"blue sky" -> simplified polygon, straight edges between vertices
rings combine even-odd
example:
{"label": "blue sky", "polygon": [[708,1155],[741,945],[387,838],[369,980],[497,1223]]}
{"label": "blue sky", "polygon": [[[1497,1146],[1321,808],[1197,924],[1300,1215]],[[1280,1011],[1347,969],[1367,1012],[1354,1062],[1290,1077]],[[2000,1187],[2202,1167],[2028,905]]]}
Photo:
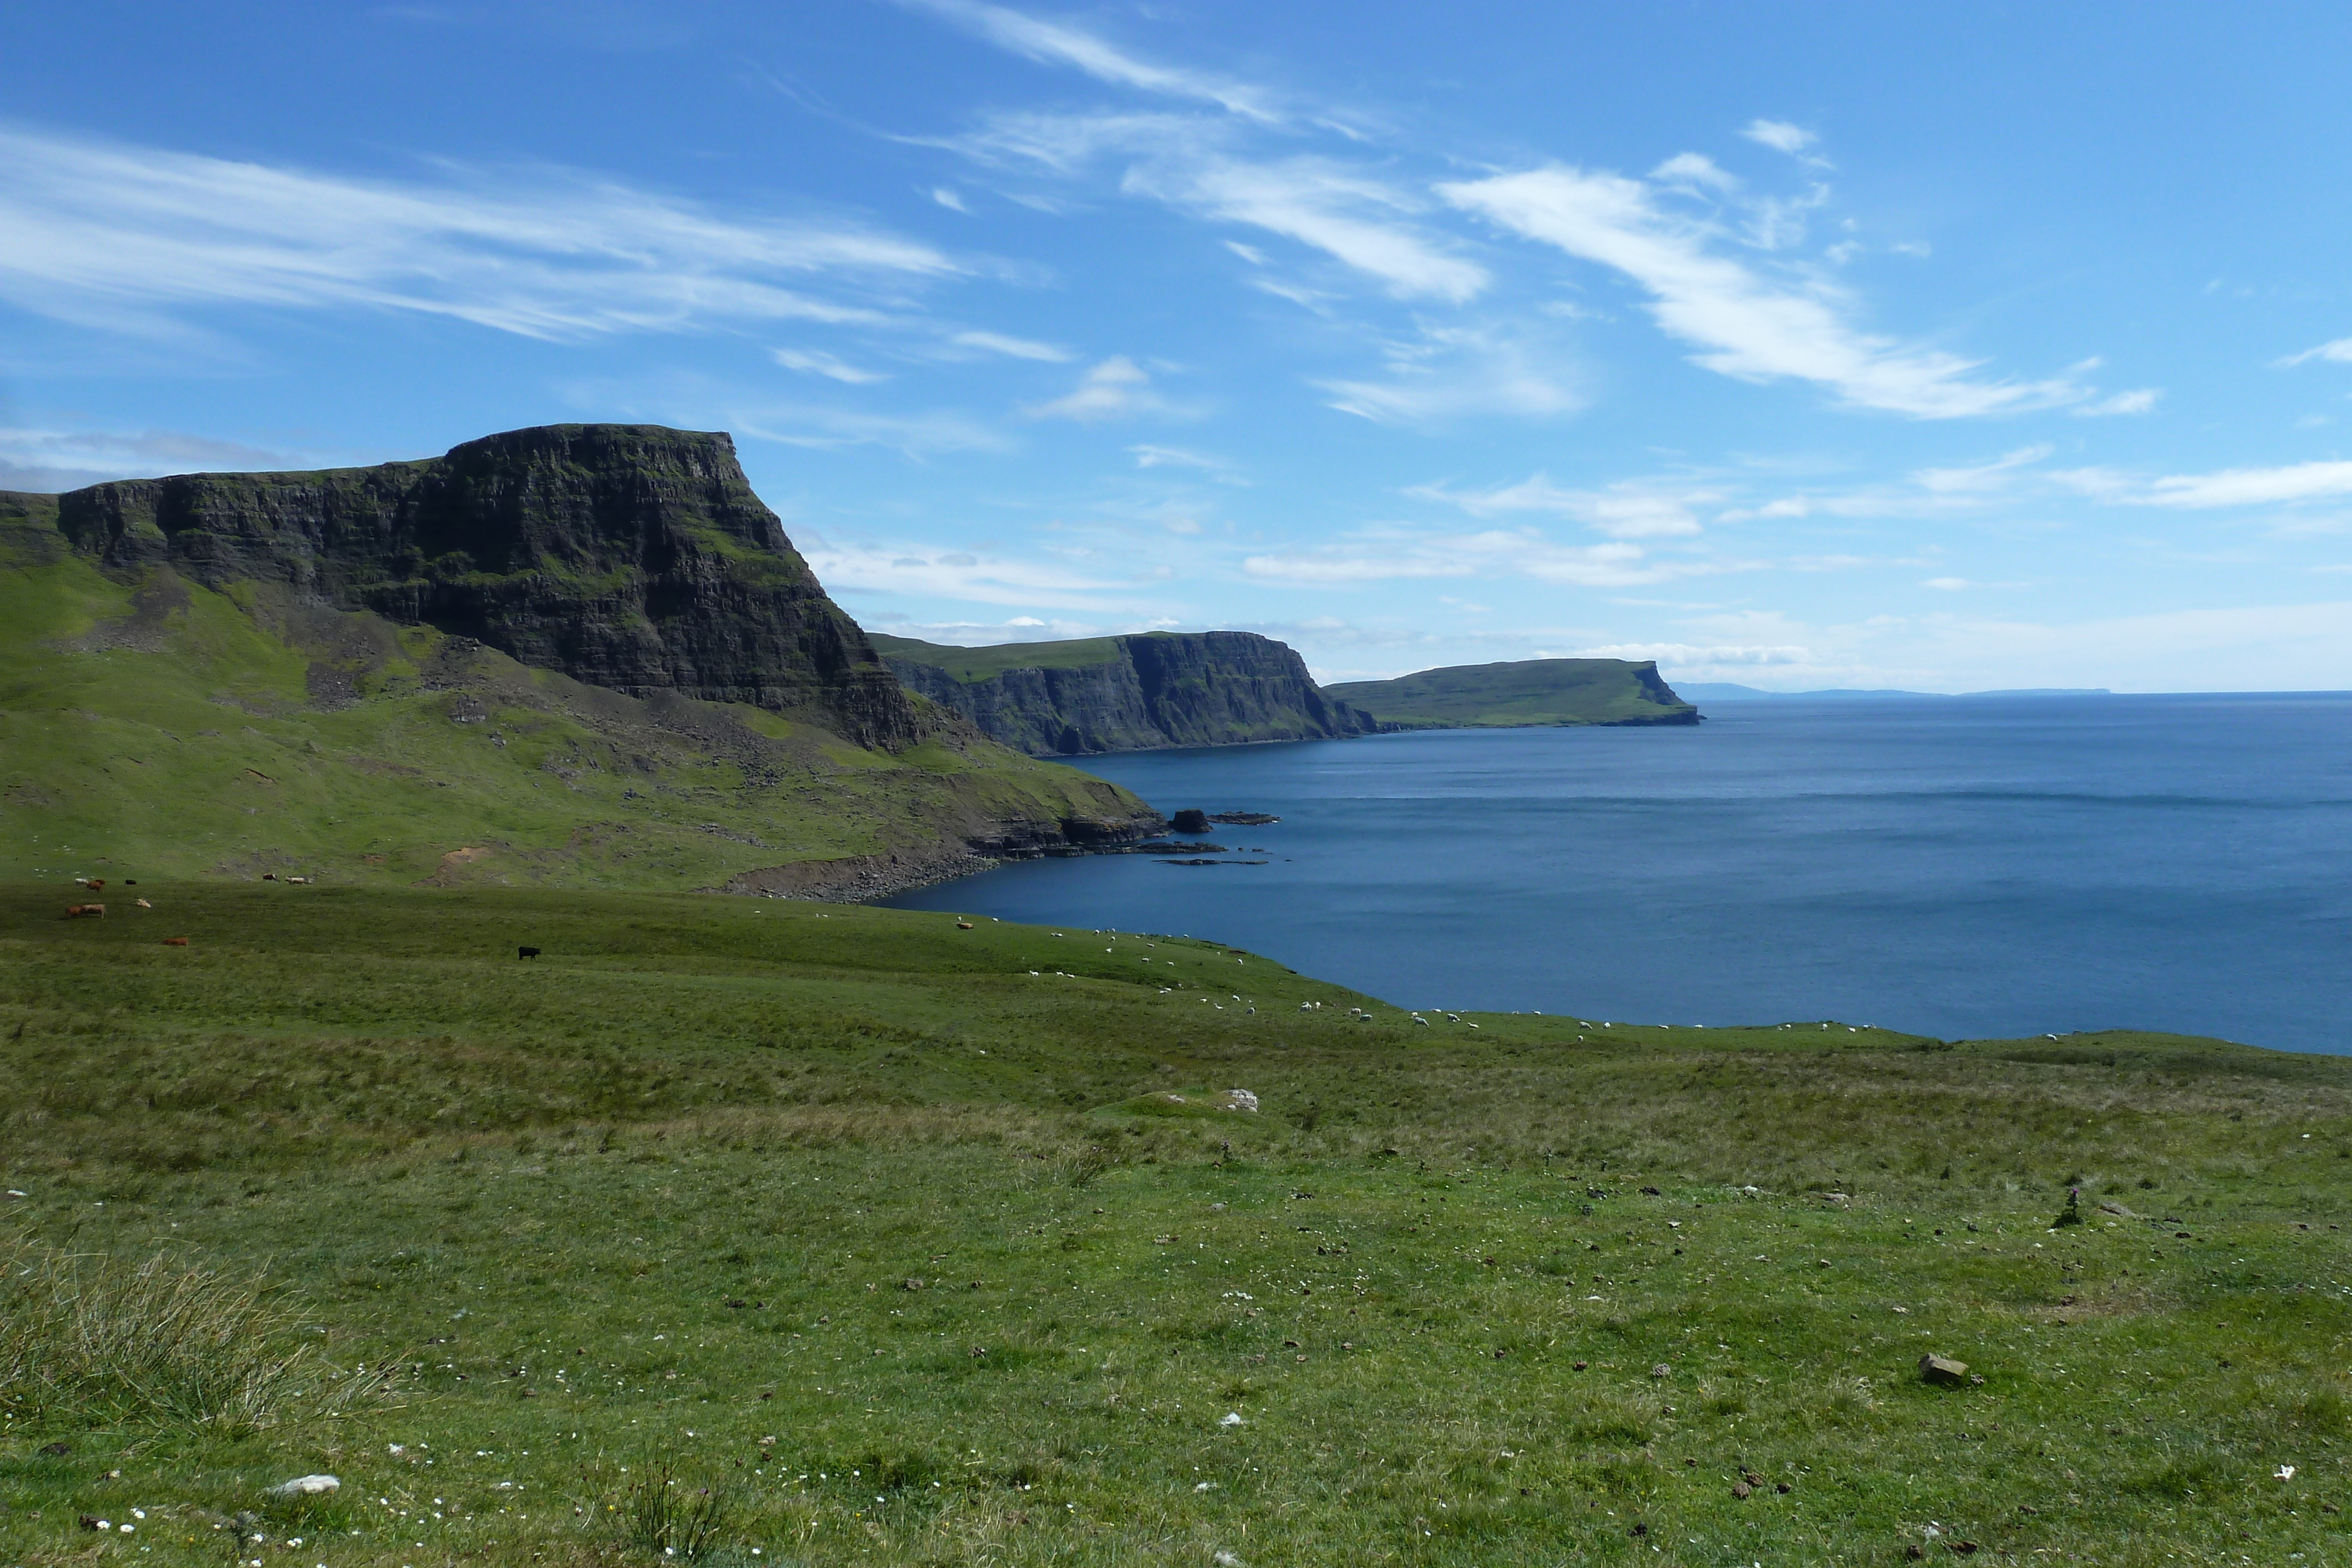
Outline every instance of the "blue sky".
{"label": "blue sky", "polygon": [[1228,625],[1285,638],[1328,680],[1545,654],[1657,657],[1670,676],[1777,687],[2100,685],[2127,690],[2352,688],[2352,96],[2342,89],[2352,14],[2340,5],[1123,5],[1045,9],[956,0],[68,7],[0,0],[11,87],[0,112],[0,487],[58,488],[119,475],[381,462],[526,423],[621,419],[734,432],[751,477],[841,601],[868,627],[955,643]]}

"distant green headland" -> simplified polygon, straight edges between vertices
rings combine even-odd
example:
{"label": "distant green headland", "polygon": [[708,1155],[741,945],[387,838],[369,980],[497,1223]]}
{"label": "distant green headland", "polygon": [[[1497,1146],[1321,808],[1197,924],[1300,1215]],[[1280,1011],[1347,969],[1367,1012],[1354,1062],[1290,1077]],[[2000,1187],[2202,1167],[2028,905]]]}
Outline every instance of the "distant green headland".
{"label": "distant green headland", "polygon": [[1562,658],[1432,669],[1389,680],[1335,684],[1324,689],[1332,696],[1372,714],[1383,730],[1474,727],[1688,725],[1699,722],[1698,709],[1681,699],[1659,674],[1654,663],[1598,658]]}
{"label": "distant green headland", "polygon": [[572,425],[514,432],[465,444],[440,459],[319,473],[192,476],[0,499],[0,875],[120,873],[188,875],[331,871],[344,879],[872,894],[977,869],[994,858],[1133,842],[1161,825],[1158,813],[1116,785],[996,746],[954,713],[907,693],[824,591],[743,476],[728,436],[639,426]]}
{"label": "distant green headland", "polygon": [[1347,737],[1372,732],[1374,720],[1318,686],[1297,653],[1279,642],[1245,632],[1169,632],[965,648],[877,634],[871,643],[908,687],[968,718],[991,738],[1035,757]]}

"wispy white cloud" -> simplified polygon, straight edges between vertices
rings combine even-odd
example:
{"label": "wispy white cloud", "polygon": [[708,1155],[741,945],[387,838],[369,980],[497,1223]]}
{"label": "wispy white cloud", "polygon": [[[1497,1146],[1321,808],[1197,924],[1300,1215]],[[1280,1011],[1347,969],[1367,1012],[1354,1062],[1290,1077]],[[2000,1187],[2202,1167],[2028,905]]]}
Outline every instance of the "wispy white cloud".
{"label": "wispy white cloud", "polygon": [[[1126,194],[1152,199],[1209,222],[1244,225],[1306,245],[1374,279],[1397,297],[1463,303],[1489,286],[1488,271],[1414,221],[1427,203],[1422,193],[1349,163],[1302,153],[1274,157],[1246,153],[1231,122],[1194,114],[1155,112],[1021,113],[996,114],[970,133],[928,141],[984,163],[1006,168],[1034,167],[1068,180],[1081,177],[1107,159],[1122,165],[1118,186]],[[1234,245],[1235,253],[1261,267],[1271,259],[1256,246]]]}
{"label": "wispy white cloud", "polygon": [[1757,118],[1741,130],[1740,134],[1748,140],[1792,156],[1801,154],[1818,143],[1819,138],[1816,133],[1790,122]]}
{"label": "wispy white cloud", "polygon": [[1013,446],[1004,434],[959,413],[935,412],[893,414],[813,405],[746,402],[728,406],[719,416],[738,436],[804,448],[829,449],[870,445],[892,449],[919,459],[958,451],[1002,452]]}
{"label": "wispy white cloud", "polygon": [[1134,585],[1052,562],[875,541],[837,541],[816,533],[803,533],[795,541],[829,591],[918,594],[973,603],[1099,610],[1114,605]]}
{"label": "wispy white cloud", "polygon": [[199,472],[291,470],[318,465],[324,455],[260,447],[185,433],[152,430],[139,433],[0,426],[0,488],[40,493],[72,489],[108,480]]}
{"label": "wispy white cloud", "polygon": [[1597,489],[1559,487],[1540,471],[1518,484],[1483,490],[1461,491],[1440,486],[1414,486],[1406,493],[1452,505],[1477,517],[1515,512],[1543,512],[1577,519],[1611,537],[1624,539],[1696,535],[1703,528],[1693,507],[1720,502],[1721,496],[1706,489],[1664,487],[1648,481],[1621,481]]}
{"label": "wispy white cloud", "polygon": [[2352,363],[2352,336],[2329,341],[2273,361],[2274,368],[2290,368],[2315,360]]}
{"label": "wispy white cloud", "polygon": [[1199,212],[1213,219],[1248,225],[1306,244],[1376,279],[1400,297],[1464,303],[1483,291],[1491,280],[1486,268],[1450,252],[1442,243],[1403,221],[1418,204],[1397,187],[1325,159],[1302,157],[1260,162],[1215,155],[1181,160],[1165,157],[1138,164],[1125,176],[1124,188]]}
{"label": "wispy white cloud", "polygon": [[2233,468],[2199,475],[2161,476],[2140,489],[2122,492],[2114,498],[2157,507],[2201,509],[2284,504],[2352,496],[2352,461],[2322,461],[2273,467]]}
{"label": "wispy white cloud", "polygon": [[1101,81],[1164,96],[1208,102],[1249,120],[1269,123],[1281,118],[1271,95],[1262,88],[1202,71],[1154,62],[1071,24],[1041,19],[1006,7],[967,0],[906,0],[910,4],[953,20],[1001,47],[1038,63],[1072,67]]}
{"label": "wispy white cloud", "polygon": [[1824,386],[1850,404],[1928,419],[2000,413],[2074,401],[2082,392],[2068,382],[2019,382],[1979,379],[1979,362],[1868,334],[1846,320],[1836,295],[1769,281],[1742,263],[1710,252],[1711,229],[1661,211],[1641,181],[1559,166],[1438,186],[1445,199],[1510,231],[1620,271],[1652,294],[1652,312],[1664,330],[1699,348],[1694,362],[1717,372],[1754,382],[1797,377]]}
{"label": "wispy white cloud", "polygon": [[966,330],[951,333],[950,340],[958,345],[1019,359],[1057,363],[1069,361],[1076,357],[1068,350],[1052,344],[985,330]]}
{"label": "wispy white cloud", "polygon": [[2007,487],[2020,471],[2048,458],[2055,449],[2048,444],[2039,444],[2013,450],[1992,461],[1969,465],[1925,468],[1916,471],[1910,478],[1922,488],[1939,495],[1993,492]]}
{"label": "wispy white cloud", "polygon": [[1127,449],[1140,468],[1148,469],[1169,466],[1197,470],[1223,484],[1245,486],[1251,482],[1235,473],[1231,465],[1222,458],[1184,449],[1155,444],[1136,444]]}
{"label": "wispy white cloud", "polygon": [[1027,408],[1025,412],[1035,418],[1058,418],[1091,423],[1164,409],[1167,405],[1151,389],[1150,374],[1123,354],[1108,359],[1086,371],[1076,388],[1065,397]]}
{"label": "wispy white cloud", "polygon": [[1383,350],[1388,374],[1386,380],[1328,380],[1316,383],[1330,395],[1331,407],[1378,423],[1414,426],[1475,415],[1500,413],[1529,418],[1570,413],[1584,405],[1580,393],[1565,383],[1560,367],[1546,362],[1528,336],[1485,327],[1441,326],[1423,321],[1416,336],[1388,340]]}
{"label": "wispy white cloud", "polygon": [[2101,502],[2184,509],[2206,509],[2287,505],[2352,496],[2352,461],[2316,461],[2269,467],[2243,467],[2163,476],[2150,480],[2110,467],[2096,465],[2051,473],[2050,479],[2078,494]]}
{"label": "wispy white cloud", "polygon": [[[0,298],[36,313],[100,325],[169,329],[174,311],[203,306],[364,308],[443,315],[527,337],[568,340],[626,331],[680,331],[722,322],[792,319],[856,323],[884,319],[860,287],[956,277],[970,269],[932,246],[846,220],[725,219],[691,204],[562,170],[498,175],[446,167],[436,183],[370,180],[0,127]],[[785,281],[847,285],[851,298],[815,296]]]}
{"label": "wispy white cloud", "polygon": [[964,621],[929,622],[886,620],[879,622],[881,629],[897,635],[908,636],[949,646],[981,647],[1007,643],[1104,635],[1106,628],[1098,623],[1024,614],[996,623]]}
{"label": "wispy white cloud", "polygon": [[1639,545],[1622,541],[1585,546],[1560,545],[1531,530],[1492,530],[1468,535],[1425,534],[1390,529],[1323,546],[1253,555],[1244,559],[1242,569],[1252,578],[1310,585],[1346,586],[1396,580],[1509,576],[1574,587],[1624,587],[1756,569],[1760,563],[1685,557],[1654,559]]}
{"label": "wispy white cloud", "polygon": [[821,350],[777,349],[771,350],[771,356],[776,363],[784,368],[822,376],[848,384],[868,384],[888,380],[887,373],[866,370],[845,362],[834,354]]}
{"label": "wispy white cloud", "polygon": [[2073,407],[2069,412],[2075,415],[2088,417],[2144,414],[2154,411],[2162,395],[2162,389],[2142,388],[2117,393],[2098,401]]}
{"label": "wispy white cloud", "polygon": [[1695,189],[1702,188],[1726,193],[1737,188],[1740,182],[1705,155],[1695,152],[1684,152],[1668,159],[1653,170],[1650,177],[1663,184]]}
{"label": "wispy white cloud", "polygon": [[933,200],[939,204],[950,210],[969,215],[971,210],[959,193],[950,188],[942,186],[934,188],[930,193]]}
{"label": "wispy white cloud", "polygon": [[1635,662],[1653,661],[1667,665],[1763,666],[1811,664],[1816,659],[1813,651],[1802,645],[1698,645],[1677,643],[1626,643],[1580,648],[1570,656],[1618,659]]}

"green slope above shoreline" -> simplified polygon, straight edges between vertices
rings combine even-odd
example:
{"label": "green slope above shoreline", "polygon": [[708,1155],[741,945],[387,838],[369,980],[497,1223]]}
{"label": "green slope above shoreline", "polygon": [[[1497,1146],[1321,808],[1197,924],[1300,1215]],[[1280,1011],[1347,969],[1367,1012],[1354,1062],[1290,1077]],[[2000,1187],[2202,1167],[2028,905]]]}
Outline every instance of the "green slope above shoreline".
{"label": "green slope above shoreline", "polygon": [[1659,674],[1655,663],[1582,658],[1524,661],[1427,670],[1389,680],[1333,684],[1325,688],[1332,696],[1372,714],[1386,731],[1428,728],[1687,725],[1700,722],[1697,708],[1681,699]]}

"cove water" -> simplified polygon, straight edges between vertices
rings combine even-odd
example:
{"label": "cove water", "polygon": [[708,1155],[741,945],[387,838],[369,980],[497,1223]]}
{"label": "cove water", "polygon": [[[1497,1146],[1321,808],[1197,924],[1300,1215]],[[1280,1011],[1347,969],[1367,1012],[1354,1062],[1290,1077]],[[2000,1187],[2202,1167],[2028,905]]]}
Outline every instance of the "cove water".
{"label": "cove water", "polygon": [[1059,925],[1212,936],[1406,1007],[1542,1011],[1614,1020],[1712,1026],[1831,1019],[1959,1040],[2125,1027],[2202,1034],[2285,1049],[2352,1052],[2352,694],[1756,701],[1716,706],[1697,728],[1467,730],[1080,758],[1161,809],[1272,811],[1279,826],[1213,828],[1229,864],[1177,867],[1138,855],[1026,862],[889,900],[890,904]]}

